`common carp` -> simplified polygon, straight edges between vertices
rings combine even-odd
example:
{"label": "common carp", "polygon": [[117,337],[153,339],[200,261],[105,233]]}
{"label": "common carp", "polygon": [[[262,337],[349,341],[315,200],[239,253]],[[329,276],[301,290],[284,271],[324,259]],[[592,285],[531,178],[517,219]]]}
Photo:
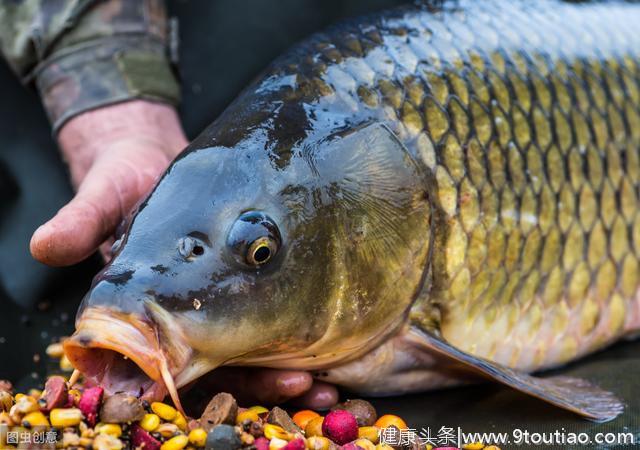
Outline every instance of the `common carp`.
{"label": "common carp", "polygon": [[370,395],[413,392],[461,383],[474,372],[597,421],[611,419],[623,410],[620,400],[586,381],[565,377],[533,377],[528,373],[559,366],[640,331],[640,209],[640,6],[624,2],[460,1],[399,8],[342,24],[305,41],[280,58],[174,161],[145,201],[140,205],[116,243],[113,260],[97,275],[78,313],[75,334],[63,344],[67,357],[81,373],[112,391],[143,391],[146,397],[178,396],[176,390],[223,364],[312,370],[319,378]]}

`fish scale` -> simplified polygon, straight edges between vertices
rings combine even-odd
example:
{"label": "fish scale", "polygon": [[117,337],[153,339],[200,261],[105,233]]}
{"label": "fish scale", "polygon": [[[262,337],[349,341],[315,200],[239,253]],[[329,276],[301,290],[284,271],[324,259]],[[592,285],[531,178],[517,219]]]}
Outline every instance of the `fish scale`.
{"label": "fish scale", "polygon": [[350,110],[346,117],[382,117],[430,172],[433,181],[430,194],[438,213],[431,264],[431,281],[412,308],[412,320],[439,329],[452,345],[476,355],[527,371],[558,365],[600,348],[640,327],[639,273],[640,215],[637,204],[640,188],[639,39],[632,26],[640,19],[639,6],[614,2],[574,6],[555,1],[535,2],[461,2],[449,2],[434,11],[410,11],[389,19],[323,35],[306,44],[317,52],[302,63],[292,63],[285,72],[297,74],[298,85],[314,85],[311,103]]}
{"label": "fish scale", "polygon": [[[596,58],[576,57],[570,53],[556,59],[541,35],[541,51],[528,55],[528,71],[519,74],[509,50],[499,50],[478,64],[471,64],[483,84],[471,88],[470,106],[465,111],[477,132],[460,136],[453,118],[454,133],[444,133],[435,145],[437,192],[449,226],[440,234],[434,260],[434,283],[428,298],[441,306],[441,332],[449,342],[472,353],[519,369],[532,370],[560,364],[601,347],[638,327],[638,226],[638,158],[639,146],[638,102],[624,92],[637,90],[637,53],[610,55],[596,43],[608,39],[604,30],[593,36],[569,25],[573,40],[593,40]],[[618,23],[604,13],[600,23]],[[590,22],[574,10],[578,23]],[[510,81],[517,77],[523,82],[518,97],[518,84]],[[506,62],[502,67],[493,63],[497,60]],[[566,9],[559,6],[558,17]],[[427,111],[426,128],[431,123]],[[541,23],[541,31],[550,25]]]}

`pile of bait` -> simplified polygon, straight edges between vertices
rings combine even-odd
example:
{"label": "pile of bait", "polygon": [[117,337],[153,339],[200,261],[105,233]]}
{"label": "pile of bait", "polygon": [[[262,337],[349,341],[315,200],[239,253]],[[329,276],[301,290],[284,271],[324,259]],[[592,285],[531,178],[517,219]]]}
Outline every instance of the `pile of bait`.
{"label": "pile of bait", "polygon": [[[43,390],[32,389],[27,393],[13,393],[11,383],[0,380],[0,448],[22,448],[102,450],[138,449],[143,450],[194,450],[203,448],[209,450],[375,450],[405,449],[410,450],[438,450],[429,445],[416,442],[393,445],[383,442],[386,429],[396,436],[409,427],[400,417],[389,414],[378,417],[376,410],[368,401],[358,399],[350,400],[338,405],[324,415],[308,409],[298,411],[291,415],[279,407],[268,409],[262,406],[240,408],[233,396],[227,393],[215,394],[198,419],[188,417],[169,404],[160,402],[149,403],[127,393],[119,393],[106,397],[102,387],[83,385],[81,381],[72,384],[63,376],[55,375],[48,378]],[[57,343],[47,349],[48,356],[60,359],[61,369],[68,369]],[[501,450],[496,447],[475,443],[462,447],[469,450]]]}

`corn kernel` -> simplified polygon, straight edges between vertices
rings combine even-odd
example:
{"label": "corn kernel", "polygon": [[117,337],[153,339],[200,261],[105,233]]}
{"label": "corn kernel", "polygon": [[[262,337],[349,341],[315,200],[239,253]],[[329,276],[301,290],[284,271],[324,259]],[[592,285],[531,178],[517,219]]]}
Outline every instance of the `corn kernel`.
{"label": "corn kernel", "polygon": [[21,423],[24,416],[29,413],[39,411],[39,405],[37,401],[32,397],[26,395],[19,398],[9,411],[9,415],[12,421],[17,424]]}
{"label": "corn kernel", "polygon": [[82,414],[80,410],[76,408],[72,408],[64,409],[58,408],[51,410],[49,418],[52,426],[60,428],[68,427],[72,427],[78,425],[82,420]]}
{"label": "corn kernel", "polygon": [[249,408],[249,410],[253,411],[258,415],[267,413],[270,411],[266,408],[258,405],[259,406],[253,406]]}
{"label": "corn kernel", "polygon": [[494,445],[491,445],[486,447],[485,446],[484,450],[501,450],[500,448]]}
{"label": "corn kernel", "polygon": [[26,427],[33,427],[42,426],[47,427],[49,426],[49,422],[44,414],[39,411],[35,411],[37,412],[32,412],[25,415],[22,421],[22,425]]}
{"label": "corn kernel", "polygon": [[93,440],[93,439],[86,437],[81,437],[79,440],[79,446],[87,448],[88,447],[92,444]]}
{"label": "corn kernel", "polygon": [[36,399],[41,397],[42,393],[42,391],[38,389],[30,389],[28,393],[29,395],[30,396],[36,398]]}
{"label": "corn kernel", "polygon": [[22,398],[26,396],[25,394],[21,393],[17,393],[15,396],[15,400],[16,402],[20,400]]}
{"label": "corn kernel", "polygon": [[96,427],[96,431],[101,434],[107,434],[116,437],[120,437],[122,434],[122,429],[120,425],[119,424],[109,423],[105,423],[107,424],[102,424],[100,427]]}
{"label": "corn kernel", "polygon": [[139,424],[145,431],[152,432],[158,427],[160,423],[160,419],[158,415],[151,413],[145,414]]}
{"label": "corn kernel", "polygon": [[162,423],[153,431],[159,433],[164,437],[169,438],[179,433],[179,429],[175,424],[171,423]]}
{"label": "corn kernel", "polygon": [[253,445],[255,441],[255,437],[252,435],[246,432],[241,432],[240,437],[241,442],[244,446],[248,446]]}
{"label": "corn kernel", "polygon": [[474,442],[472,443],[464,444],[462,447],[463,449],[468,450],[481,450],[485,447],[483,443],[481,442]]}
{"label": "corn kernel", "polygon": [[320,416],[317,412],[310,410],[302,410],[297,412],[292,416],[292,420],[302,429],[304,430],[309,421]]}
{"label": "corn kernel", "polygon": [[80,443],[80,436],[76,433],[72,431],[65,431],[63,432],[62,441],[62,445],[64,448],[71,447],[77,447]]}
{"label": "corn kernel", "polygon": [[382,416],[378,418],[374,425],[380,428],[386,428],[391,426],[395,426],[401,430],[407,429],[407,425],[405,421],[399,417],[391,414],[387,414]]}
{"label": "corn kernel", "polygon": [[174,408],[164,403],[158,402],[153,402],[151,405],[151,410],[161,418],[167,421],[171,421],[174,420],[177,414],[177,410]]}
{"label": "corn kernel", "polygon": [[99,434],[94,440],[91,447],[95,450],[121,450],[124,446],[122,441],[117,438],[110,435],[104,434]]}
{"label": "corn kernel", "polygon": [[178,435],[166,441],[161,445],[160,450],[182,450],[188,444],[189,440],[186,435]]}
{"label": "corn kernel", "polygon": [[282,448],[287,445],[288,441],[275,437],[271,439],[270,438],[269,446],[269,450],[278,450]]}
{"label": "corn kernel", "polygon": [[189,433],[188,437],[190,442],[197,447],[204,447],[206,442],[207,433],[204,429],[200,428],[195,428]]}
{"label": "corn kernel", "polygon": [[263,433],[264,431],[264,436],[268,439],[276,438],[284,440],[290,440],[292,436],[286,431],[281,427],[277,425],[267,423],[264,426]]}
{"label": "corn kernel", "polygon": [[180,430],[185,431],[187,427],[187,423],[185,418],[183,414],[179,412],[177,412],[176,416],[172,423],[176,425]]}
{"label": "corn kernel", "polygon": [[8,412],[1,412],[0,415],[0,425],[5,425],[10,426],[14,425],[14,423],[10,416]]}
{"label": "corn kernel", "polygon": [[363,439],[359,439],[354,442],[358,447],[360,447],[365,450],[375,450],[376,446],[370,440],[362,438]]}
{"label": "corn kernel", "polygon": [[90,428],[85,422],[81,422],[78,427],[81,435],[81,437],[92,438],[95,436],[95,430],[94,428]]}
{"label": "corn kernel", "polygon": [[0,391],[0,412],[8,412],[14,404],[14,400],[12,396],[9,392],[4,391]]}
{"label": "corn kernel", "polygon": [[66,372],[70,372],[74,370],[74,368],[66,356],[67,355],[63,355],[59,363],[60,369]]}
{"label": "corn kernel", "polygon": [[321,436],[311,436],[306,441],[306,447],[310,450],[328,450],[331,446],[331,442],[328,438]]}
{"label": "corn kernel", "polygon": [[52,343],[47,347],[45,351],[48,356],[52,358],[57,359],[61,358],[64,354],[63,346],[62,343]]}
{"label": "corn kernel", "polygon": [[363,427],[359,427],[358,432],[358,437],[362,439],[366,439],[375,444],[379,443],[378,442],[379,436],[379,429],[374,426],[367,426]]}
{"label": "corn kernel", "polygon": [[322,427],[324,418],[321,416],[312,419],[308,422],[305,428],[305,435],[307,438],[313,436],[322,436]]}
{"label": "corn kernel", "polygon": [[39,411],[39,405],[36,399],[30,396],[24,395],[20,397],[16,396],[16,401],[14,405],[11,409],[18,413],[27,414],[31,412]]}
{"label": "corn kernel", "polygon": [[76,405],[79,401],[82,395],[82,394],[79,390],[75,389],[72,389],[67,392],[73,397],[74,401],[74,402]]}
{"label": "corn kernel", "polygon": [[259,417],[258,414],[250,409],[247,409],[237,414],[236,419],[236,424],[240,424],[246,420],[251,420],[249,421],[255,422],[259,421]]}

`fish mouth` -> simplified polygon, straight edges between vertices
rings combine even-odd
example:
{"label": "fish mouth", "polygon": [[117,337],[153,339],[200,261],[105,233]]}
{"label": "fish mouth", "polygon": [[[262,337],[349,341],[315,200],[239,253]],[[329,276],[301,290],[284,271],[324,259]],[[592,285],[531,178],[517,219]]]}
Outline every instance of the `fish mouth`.
{"label": "fish mouth", "polygon": [[172,346],[161,346],[161,327],[135,314],[116,312],[103,307],[94,307],[85,310],[77,322],[75,333],[63,343],[65,354],[75,369],[84,375],[87,380],[104,388],[107,395],[124,392],[148,401],[161,401],[168,393],[177,407],[182,410],[174,377],[184,369],[190,358],[190,350],[178,336],[172,336]]}

